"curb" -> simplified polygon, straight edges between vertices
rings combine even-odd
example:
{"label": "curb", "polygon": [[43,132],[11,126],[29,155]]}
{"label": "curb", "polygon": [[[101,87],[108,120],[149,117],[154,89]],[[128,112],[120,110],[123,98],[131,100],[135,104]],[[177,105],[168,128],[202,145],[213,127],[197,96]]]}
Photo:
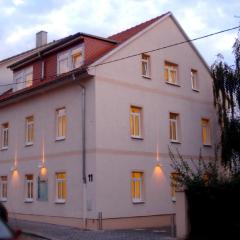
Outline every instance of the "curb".
{"label": "curb", "polygon": [[50,237],[45,235],[41,233],[34,232],[28,231],[23,230],[22,233],[26,235],[40,238],[47,240],[60,240],[55,238],[50,238]]}

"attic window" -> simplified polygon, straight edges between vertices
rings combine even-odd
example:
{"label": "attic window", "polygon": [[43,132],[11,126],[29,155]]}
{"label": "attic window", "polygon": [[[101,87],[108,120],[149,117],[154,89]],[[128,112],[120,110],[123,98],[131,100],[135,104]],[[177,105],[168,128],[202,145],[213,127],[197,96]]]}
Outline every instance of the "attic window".
{"label": "attic window", "polygon": [[33,82],[33,66],[26,68],[15,73],[14,74],[14,82],[16,83],[15,90],[16,91],[22,89],[26,87],[28,87],[32,86]]}
{"label": "attic window", "polygon": [[61,53],[58,56],[58,74],[60,74],[68,72],[72,70],[80,67],[83,63],[83,48],[82,46],[78,46],[71,49]]}
{"label": "attic window", "polygon": [[148,78],[150,78],[150,56],[146,54],[142,54],[141,56],[142,70],[142,76]]}

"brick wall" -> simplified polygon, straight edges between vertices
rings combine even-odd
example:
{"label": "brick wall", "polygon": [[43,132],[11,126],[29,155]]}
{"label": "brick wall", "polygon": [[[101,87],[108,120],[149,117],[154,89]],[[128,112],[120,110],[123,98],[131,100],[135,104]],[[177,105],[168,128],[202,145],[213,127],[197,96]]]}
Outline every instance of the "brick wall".
{"label": "brick wall", "polygon": [[[88,64],[92,62],[96,59],[100,57],[105,53],[110,50],[115,46],[115,44],[101,40],[84,36],[84,39],[78,41],[71,45],[49,55],[45,57],[30,64],[28,64],[17,69],[16,71],[18,71],[27,67],[32,66],[33,66],[33,75],[34,85],[36,85],[44,81],[49,81],[55,79],[55,78],[57,74],[57,53],[65,51],[83,42],[84,40],[85,48],[85,63]],[[44,61],[44,77],[45,78],[41,79],[42,71],[42,61]]]}

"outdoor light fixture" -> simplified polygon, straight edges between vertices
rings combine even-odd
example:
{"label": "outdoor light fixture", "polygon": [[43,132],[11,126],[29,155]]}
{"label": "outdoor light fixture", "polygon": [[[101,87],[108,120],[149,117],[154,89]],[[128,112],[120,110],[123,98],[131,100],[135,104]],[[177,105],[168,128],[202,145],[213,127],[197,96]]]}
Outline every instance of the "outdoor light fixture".
{"label": "outdoor light fixture", "polygon": [[156,166],[161,168],[162,167],[164,166],[159,162],[161,161],[157,161]]}
{"label": "outdoor light fixture", "polygon": [[43,162],[42,162],[38,164],[38,168],[41,169],[41,168],[45,168],[45,166]]}
{"label": "outdoor light fixture", "polygon": [[159,147],[157,143],[156,156],[156,167],[160,167],[161,169],[162,165],[160,162],[160,158]]}
{"label": "outdoor light fixture", "polygon": [[12,172],[16,171],[17,169],[17,167],[16,166],[12,166],[10,170]]}

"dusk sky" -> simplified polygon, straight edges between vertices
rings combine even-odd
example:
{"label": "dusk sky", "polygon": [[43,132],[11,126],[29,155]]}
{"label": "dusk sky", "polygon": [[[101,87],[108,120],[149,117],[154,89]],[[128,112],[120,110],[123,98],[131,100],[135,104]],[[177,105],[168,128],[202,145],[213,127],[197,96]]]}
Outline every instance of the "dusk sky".
{"label": "dusk sky", "polygon": [[[1,28],[0,35],[0,59],[2,59],[29,49],[35,47],[35,33],[43,29],[48,32],[49,41],[55,40],[77,32],[83,32],[106,37],[150,19],[169,11],[173,13],[189,37],[193,38],[208,34],[233,27],[238,26],[240,22],[240,0],[207,0],[209,1],[199,0],[192,1],[188,0],[128,0],[123,1],[115,0],[49,0],[45,1],[39,0],[0,0],[0,24]],[[208,64],[212,64],[218,53],[223,54],[227,62],[233,64],[232,46],[238,34],[238,30],[229,31],[229,32],[194,42],[200,52]]]}

